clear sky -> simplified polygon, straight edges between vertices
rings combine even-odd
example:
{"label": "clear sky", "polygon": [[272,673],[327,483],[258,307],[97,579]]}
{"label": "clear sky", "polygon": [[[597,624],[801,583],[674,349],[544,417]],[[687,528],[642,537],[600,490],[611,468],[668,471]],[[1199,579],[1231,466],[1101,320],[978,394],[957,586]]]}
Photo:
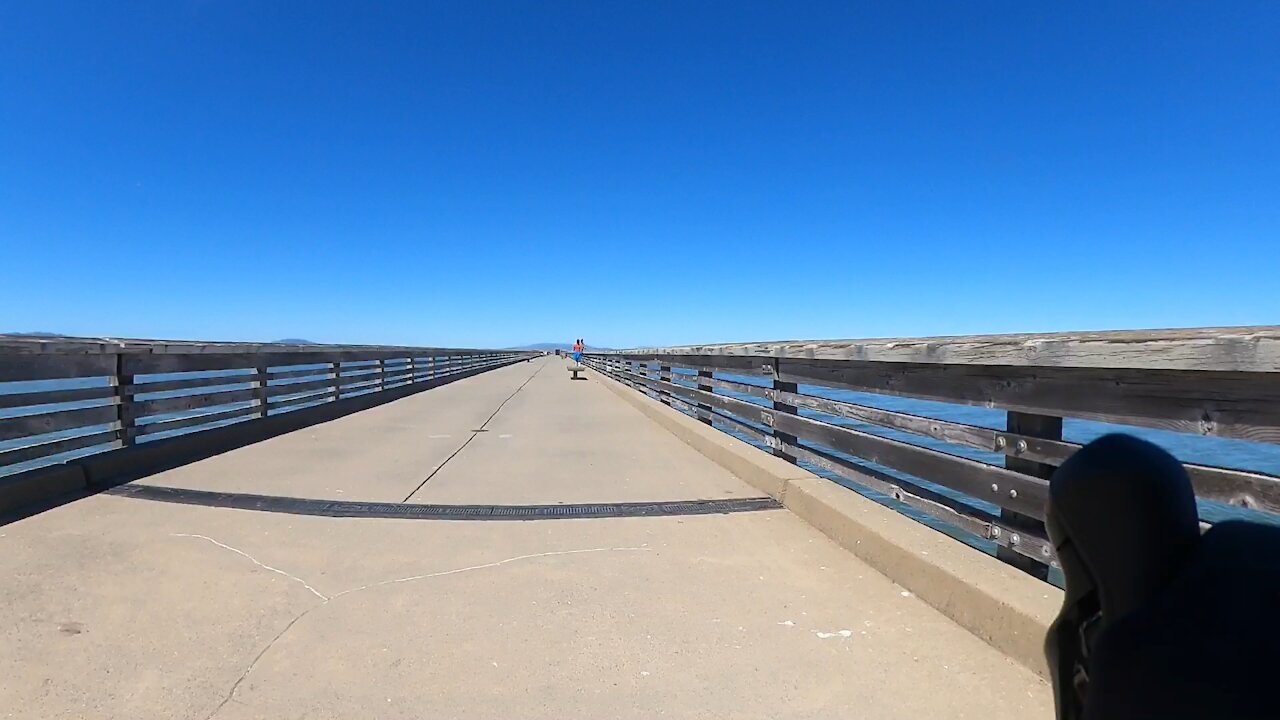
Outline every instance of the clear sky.
{"label": "clear sky", "polygon": [[693,342],[1280,323],[1280,3],[1274,2],[597,2],[288,2],[163,0],[130,3],[12,0],[0,4],[0,330],[148,337],[495,346],[575,338],[612,347]]}

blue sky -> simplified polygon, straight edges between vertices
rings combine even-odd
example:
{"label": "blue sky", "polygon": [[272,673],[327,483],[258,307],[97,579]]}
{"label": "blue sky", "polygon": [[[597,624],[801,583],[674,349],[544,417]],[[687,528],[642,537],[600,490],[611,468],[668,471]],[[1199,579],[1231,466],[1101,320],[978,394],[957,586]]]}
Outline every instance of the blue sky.
{"label": "blue sky", "polygon": [[498,345],[583,338],[600,345],[1280,323],[1280,4],[1269,2],[901,2],[849,3],[534,2],[157,2],[7,2],[0,5],[0,329],[173,338]]}

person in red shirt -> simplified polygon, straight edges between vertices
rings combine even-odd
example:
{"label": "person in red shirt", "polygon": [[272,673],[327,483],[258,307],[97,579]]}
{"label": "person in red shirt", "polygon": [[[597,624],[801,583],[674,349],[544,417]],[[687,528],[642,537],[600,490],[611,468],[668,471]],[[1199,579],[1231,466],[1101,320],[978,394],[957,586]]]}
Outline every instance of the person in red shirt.
{"label": "person in red shirt", "polygon": [[577,339],[573,347],[573,358],[575,363],[581,364],[582,354],[585,348],[585,346],[582,339]]}

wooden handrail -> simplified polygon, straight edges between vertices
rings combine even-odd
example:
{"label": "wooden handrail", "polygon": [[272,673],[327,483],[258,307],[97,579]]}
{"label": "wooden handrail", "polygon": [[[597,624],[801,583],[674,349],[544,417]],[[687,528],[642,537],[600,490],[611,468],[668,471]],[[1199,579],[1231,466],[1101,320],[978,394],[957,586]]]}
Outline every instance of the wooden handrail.
{"label": "wooden handrail", "polygon": [[[425,381],[436,383],[449,376],[498,367],[533,355],[527,352],[442,348],[211,343],[69,338],[23,338],[0,335],[0,383],[22,383],[15,394],[0,392],[0,472],[27,464],[53,460],[62,453],[109,450],[129,446],[149,436],[177,431],[196,432],[229,422],[241,422],[364,393],[381,392]],[[30,388],[31,381],[53,382],[56,387]]]}
{"label": "wooden handrail", "polygon": [[[996,543],[1000,557],[1043,577],[1053,558],[1041,523],[1047,476],[1080,445],[1061,439],[1062,418],[1075,418],[1280,444],[1280,327],[1251,327],[1157,331],[700,345],[587,353],[591,367],[638,388],[672,399],[672,406],[749,437],[784,457],[807,463],[907,505],[923,514]],[[1280,476],[1187,462],[1185,466],[1201,500],[1280,514]],[[815,395],[812,386],[1005,410],[1009,418],[1003,431]],[[973,449],[1005,457],[1005,467],[963,457]],[[888,432],[870,432],[847,426],[849,420]],[[906,442],[893,438],[894,431],[928,440]],[[661,366],[660,379],[645,371],[650,363]]]}

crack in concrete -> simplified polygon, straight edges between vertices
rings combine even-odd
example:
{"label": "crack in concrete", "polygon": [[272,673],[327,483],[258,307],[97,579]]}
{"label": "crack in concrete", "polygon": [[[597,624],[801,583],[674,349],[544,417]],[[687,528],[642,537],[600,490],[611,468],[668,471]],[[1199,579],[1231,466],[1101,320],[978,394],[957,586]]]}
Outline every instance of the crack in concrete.
{"label": "crack in concrete", "polygon": [[287,572],[261,562],[249,554],[204,535],[181,533],[174,533],[170,536],[202,539],[245,558],[261,568],[283,576],[300,584],[317,597],[324,601],[331,599],[317,590],[304,580]]}
{"label": "crack in concrete", "polygon": [[305,609],[291,620],[262,648],[232,685],[225,696],[204,720],[212,720],[229,703],[233,701],[239,688],[273,646],[279,641],[300,621],[310,613],[344,596],[389,585],[406,583],[502,566],[516,562],[541,558],[605,552],[646,552],[651,550],[648,546],[630,547],[604,547],[553,551],[515,556],[492,562],[436,572],[386,580],[348,589],[331,596],[325,596],[300,579],[285,572],[260,562],[248,554],[202,535],[186,534],[175,534],[175,536],[200,538],[247,558],[260,567],[286,576],[303,584],[309,590],[322,599],[320,603]]}
{"label": "crack in concrete", "polygon": [[470,431],[470,436],[452,453],[439,465],[416,487],[401,501],[406,503],[445,467],[451,461],[464,450],[479,433],[488,432],[487,426],[509,401],[513,398],[546,367],[546,363],[541,363],[536,371],[531,375],[505,399],[501,402],[492,414],[483,422],[479,428]]}

